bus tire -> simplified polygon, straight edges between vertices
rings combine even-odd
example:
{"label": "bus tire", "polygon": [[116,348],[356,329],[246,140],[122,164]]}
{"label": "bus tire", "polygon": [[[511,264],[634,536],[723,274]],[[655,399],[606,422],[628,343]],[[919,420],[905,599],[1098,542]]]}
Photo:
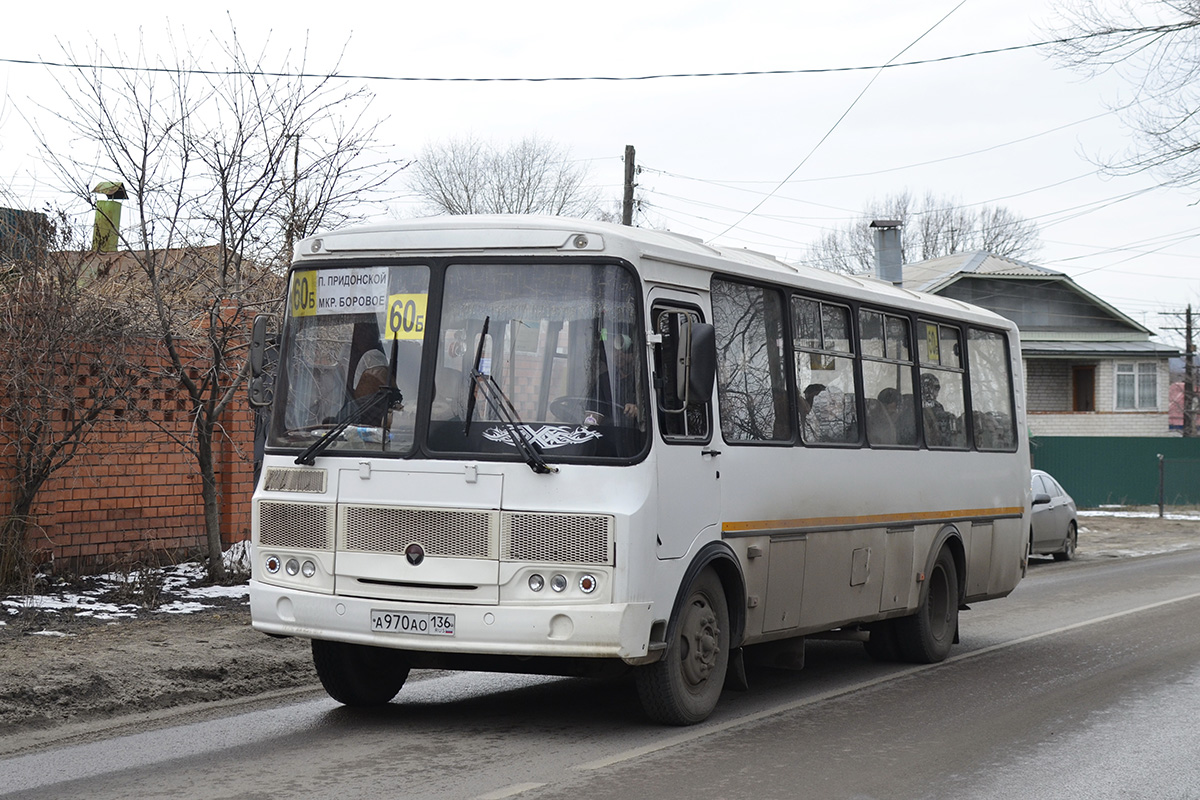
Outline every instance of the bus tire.
{"label": "bus tire", "polygon": [[638,668],[634,673],[640,701],[647,716],[659,723],[674,725],[690,725],[702,721],[709,716],[717,704],[725,681],[730,655],[730,620],[727,602],[722,585],[715,571],[708,567],[699,573],[688,588],[673,624],[665,653],[658,662]]}
{"label": "bus tire", "polygon": [[319,679],[330,697],[346,706],[363,707],[383,705],[395,697],[408,677],[410,667],[403,653],[394,649],[314,639],[311,644],[313,660]]}
{"label": "bus tire", "polygon": [[903,660],[914,663],[938,663],[946,658],[956,637],[958,622],[959,596],[957,570],[954,559],[948,548],[942,548],[928,575],[925,595],[914,615],[900,618],[895,621],[898,647]]}

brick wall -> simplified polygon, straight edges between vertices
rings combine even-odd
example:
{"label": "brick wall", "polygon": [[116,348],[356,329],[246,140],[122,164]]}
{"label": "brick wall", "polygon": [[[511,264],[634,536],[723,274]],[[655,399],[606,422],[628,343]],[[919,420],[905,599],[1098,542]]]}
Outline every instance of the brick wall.
{"label": "brick wall", "polygon": [[1167,414],[1150,412],[1119,412],[1062,413],[1030,412],[1027,417],[1029,434],[1033,436],[1110,437],[1177,437],[1180,433],[1169,429]]}
{"label": "brick wall", "polygon": [[[165,377],[146,378],[139,387],[136,410],[122,410],[96,430],[76,458],[47,481],[38,496],[29,540],[43,562],[65,563],[82,570],[148,554],[172,558],[206,549],[199,471],[195,459],[177,439],[189,440],[192,419],[185,394]],[[226,411],[214,446],[220,501],[222,540],[227,545],[250,537],[250,499],[253,489],[253,412],[240,397]],[[144,357],[151,373],[162,366],[152,354]],[[1,464],[0,477],[7,483],[7,464]]]}
{"label": "brick wall", "polygon": [[1027,402],[1029,412],[1050,411],[1065,411],[1072,409],[1072,394],[1070,364],[1065,361],[1042,359],[1025,361]]}

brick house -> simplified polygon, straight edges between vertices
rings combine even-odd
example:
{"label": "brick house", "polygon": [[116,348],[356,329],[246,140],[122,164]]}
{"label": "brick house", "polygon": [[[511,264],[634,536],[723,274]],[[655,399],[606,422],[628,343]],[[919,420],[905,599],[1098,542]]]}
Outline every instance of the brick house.
{"label": "brick house", "polygon": [[1179,356],[1177,348],[1152,341],[1152,332],[1103,300],[1083,289],[1065,274],[1014,259],[983,252],[969,252],[903,265],[903,287],[977,304],[1016,322],[1020,330],[1027,396],[1030,436],[1157,437],[1179,435],[1169,427],[1169,359]]}

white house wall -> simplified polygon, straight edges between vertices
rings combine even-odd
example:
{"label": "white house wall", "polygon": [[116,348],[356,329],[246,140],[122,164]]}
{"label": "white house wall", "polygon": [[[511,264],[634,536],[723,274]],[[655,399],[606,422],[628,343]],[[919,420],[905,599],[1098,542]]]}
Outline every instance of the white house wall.
{"label": "white house wall", "polygon": [[[1023,361],[1026,377],[1029,433],[1033,436],[1096,436],[1171,437],[1179,434],[1170,430],[1168,418],[1169,396],[1169,366],[1165,359],[1143,359],[1115,359],[1097,361],[1037,359]],[[1157,364],[1157,408],[1152,411],[1117,411],[1115,381],[1116,363],[1142,363],[1154,360]],[[1095,412],[1072,412],[1071,366],[1095,364]]]}

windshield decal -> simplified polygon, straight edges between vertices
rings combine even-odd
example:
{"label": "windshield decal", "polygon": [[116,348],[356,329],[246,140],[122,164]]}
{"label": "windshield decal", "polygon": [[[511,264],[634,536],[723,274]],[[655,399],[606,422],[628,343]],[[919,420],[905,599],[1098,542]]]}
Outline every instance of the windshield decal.
{"label": "windshield decal", "polygon": [[[522,428],[533,442],[541,449],[551,449],[582,444],[592,440],[602,438],[603,434],[594,429],[581,426],[577,427],[544,425],[535,430],[532,425],[521,425]],[[515,445],[512,437],[507,429],[502,427],[494,427],[484,431],[483,436],[490,441]]]}

